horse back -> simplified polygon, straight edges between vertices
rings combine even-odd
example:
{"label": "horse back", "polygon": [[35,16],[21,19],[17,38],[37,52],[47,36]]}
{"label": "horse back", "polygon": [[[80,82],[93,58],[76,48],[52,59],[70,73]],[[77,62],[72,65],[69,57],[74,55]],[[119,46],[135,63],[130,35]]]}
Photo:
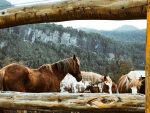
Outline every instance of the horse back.
{"label": "horse back", "polygon": [[81,71],[82,80],[85,81],[91,81],[91,83],[96,84],[94,83],[98,83],[102,81],[103,81],[103,76],[99,74],[92,72]]}

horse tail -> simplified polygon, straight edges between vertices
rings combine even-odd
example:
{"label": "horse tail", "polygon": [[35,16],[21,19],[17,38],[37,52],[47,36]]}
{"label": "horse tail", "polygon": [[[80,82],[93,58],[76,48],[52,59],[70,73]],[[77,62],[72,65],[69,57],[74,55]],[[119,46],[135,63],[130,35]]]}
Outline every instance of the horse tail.
{"label": "horse tail", "polygon": [[0,91],[3,91],[4,89],[4,78],[5,70],[2,70],[1,68],[0,73]]}

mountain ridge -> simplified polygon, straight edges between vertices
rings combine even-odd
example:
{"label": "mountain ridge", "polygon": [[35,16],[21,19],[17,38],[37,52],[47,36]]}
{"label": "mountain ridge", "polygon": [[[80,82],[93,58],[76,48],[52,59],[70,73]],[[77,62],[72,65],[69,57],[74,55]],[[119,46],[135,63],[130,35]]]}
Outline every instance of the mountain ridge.
{"label": "mountain ridge", "polygon": [[84,31],[88,33],[97,33],[102,35],[110,39],[112,39],[116,41],[123,42],[128,42],[126,43],[130,42],[132,43],[137,42],[144,43],[145,41],[146,34],[146,30],[144,29],[140,29],[136,27],[129,25],[124,25],[122,26],[112,30],[99,30],[88,28],[77,28],[80,30]]}

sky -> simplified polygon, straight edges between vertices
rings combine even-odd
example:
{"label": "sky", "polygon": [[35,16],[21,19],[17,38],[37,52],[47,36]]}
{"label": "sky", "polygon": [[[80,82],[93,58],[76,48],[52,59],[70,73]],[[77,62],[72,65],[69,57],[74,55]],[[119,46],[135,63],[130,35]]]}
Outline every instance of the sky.
{"label": "sky", "polygon": [[111,30],[115,29],[124,25],[131,25],[140,29],[146,29],[147,23],[147,21],[145,20],[123,20],[125,21],[121,20],[118,21],[114,20],[74,20],[76,21],[73,21],[59,22],[55,24],[60,24],[64,26],[65,27],[73,26],[71,27],[75,28],[79,28],[83,27],[95,29],[100,30]]}
{"label": "sky", "polygon": [[[59,22],[55,24],[60,24],[64,26],[65,27],[81,28],[90,28],[100,30],[111,30],[115,29],[124,25],[131,25],[140,29],[145,29],[147,26],[147,21],[145,20],[123,20],[125,21],[121,20],[117,21],[112,20],[114,21],[110,20],[74,20],[76,21],[73,21]],[[25,3],[29,4],[28,3],[44,2],[51,1],[51,2],[58,1],[63,1],[61,0],[6,0],[8,1],[15,5],[21,5]]]}
{"label": "sky", "polygon": [[19,5],[20,4],[21,5],[25,3],[31,3],[44,2],[51,2],[62,1],[64,0],[8,0],[6,1],[10,2],[15,5]]}

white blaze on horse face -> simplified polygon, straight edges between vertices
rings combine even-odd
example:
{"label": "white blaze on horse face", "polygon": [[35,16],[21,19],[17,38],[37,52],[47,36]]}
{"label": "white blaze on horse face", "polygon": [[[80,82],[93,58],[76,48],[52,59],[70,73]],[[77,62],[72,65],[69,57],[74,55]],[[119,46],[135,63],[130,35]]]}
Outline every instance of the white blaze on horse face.
{"label": "white blaze on horse face", "polygon": [[131,87],[132,93],[133,94],[137,94],[137,87]]}

